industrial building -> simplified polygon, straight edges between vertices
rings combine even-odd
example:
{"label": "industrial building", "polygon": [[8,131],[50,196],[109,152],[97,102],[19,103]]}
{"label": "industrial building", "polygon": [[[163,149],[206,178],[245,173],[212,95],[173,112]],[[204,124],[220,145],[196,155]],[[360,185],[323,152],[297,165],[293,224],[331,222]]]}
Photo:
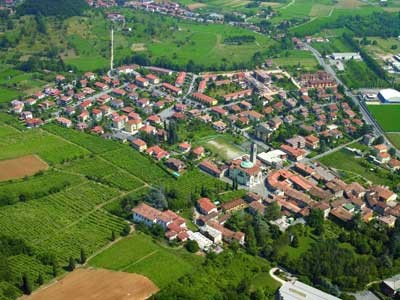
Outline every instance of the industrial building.
{"label": "industrial building", "polygon": [[315,288],[305,284],[299,281],[290,281],[284,283],[281,287],[278,292],[278,300],[299,300],[303,299],[312,300],[340,300],[340,298],[333,296]]}
{"label": "industrial building", "polygon": [[396,90],[392,89],[382,89],[378,94],[378,98],[382,103],[386,103],[390,104],[395,103],[400,103],[400,92]]}

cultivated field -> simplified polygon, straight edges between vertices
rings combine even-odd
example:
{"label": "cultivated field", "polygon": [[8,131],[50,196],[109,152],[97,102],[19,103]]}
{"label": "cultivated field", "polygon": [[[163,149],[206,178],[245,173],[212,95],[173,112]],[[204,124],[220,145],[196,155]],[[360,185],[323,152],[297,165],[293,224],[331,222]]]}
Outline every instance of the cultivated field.
{"label": "cultivated field", "polygon": [[381,126],[385,132],[400,132],[400,124],[398,120],[400,119],[400,105],[369,105],[368,108],[374,117]]}
{"label": "cultivated field", "polygon": [[39,171],[43,171],[48,169],[48,164],[35,155],[29,155],[27,156],[19,157],[19,158],[0,161],[0,181],[5,181],[9,180],[22,178],[33,175],[39,172]]}
{"label": "cultivated field", "polygon": [[149,278],[161,288],[166,286],[183,275],[194,270],[194,265],[198,263],[201,258],[195,257],[184,250],[174,250],[163,247],[153,241],[151,237],[140,233],[137,233],[124,239],[115,244],[89,261],[90,266],[118,271],[143,274]]}
{"label": "cultivated field", "polygon": [[147,278],[141,275],[120,272],[116,272],[102,269],[92,270],[94,269],[77,269],[60,280],[53,284],[40,290],[29,296],[22,298],[29,300],[68,300],[72,299],[77,300],[89,300],[93,299],[112,300],[116,299],[135,300],[147,299],[158,291],[158,288]]}

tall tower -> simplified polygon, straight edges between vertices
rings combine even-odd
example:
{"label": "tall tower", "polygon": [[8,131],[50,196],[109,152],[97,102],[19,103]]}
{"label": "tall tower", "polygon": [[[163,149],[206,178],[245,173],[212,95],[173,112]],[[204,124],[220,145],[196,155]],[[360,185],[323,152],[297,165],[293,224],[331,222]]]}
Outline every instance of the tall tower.
{"label": "tall tower", "polygon": [[257,145],[253,142],[252,142],[250,150],[250,160],[253,164],[254,165],[256,164],[257,150]]}
{"label": "tall tower", "polygon": [[111,30],[111,48],[110,55],[111,53],[110,58],[110,71],[112,72],[114,68],[114,30],[112,25]]}

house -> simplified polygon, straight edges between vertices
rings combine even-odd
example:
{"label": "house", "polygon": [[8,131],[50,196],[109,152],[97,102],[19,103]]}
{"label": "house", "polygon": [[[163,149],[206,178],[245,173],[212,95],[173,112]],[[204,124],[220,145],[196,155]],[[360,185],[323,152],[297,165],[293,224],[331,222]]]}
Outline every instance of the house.
{"label": "house", "polygon": [[387,153],[388,151],[388,147],[386,145],[382,144],[378,144],[373,147],[373,150],[375,154],[383,153]]}
{"label": "house", "polygon": [[206,198],[201,198],[197,200],[196,205],[199,212],[204,215],[209,215],[213,213],[217,213],[218,211],[216,206],[212,203],[210,199]]}
{"label": "house", "polygon": [[25,123],[27,127],[28,128],[35,128],[41,126],[44,122],[39,118],[30,118],[32,119],[27,119],[26,118]]}
{"label": "house", "polygon": [[28,111],[23,111],[20,116],[21,118],[21,119],[25,120],[32,119],[33,117],[33,116],[32,112]]}
{"label": "house", "polygon": [[136,85],[141,87],[144,88],[149,86],[149,81],[145,78],[139,76],[137,77],[136,77],[135,81]]}
{"label": "house", "polygon": [[186,78],[186,72],[179,72],[179,73],[176,79],[175,84],[177,87],[181,87],[184,83]]}
{"label": "house", "polygon": [[90,72],[86,72],[84,75],[84,79],[85,77],[86,79],[92,81],[90,80],[94,80],[96,79],[96,75],[94,73]]}
{"label": "house", "polygon": [[177,172],[182,172],[186,167],[185,163],[178,159],[174,158],[169,158],[166,162],[167,167]]}
{"label": "house", "polygon": [[125,130],[130,133],[134,133],[140,129],[143,126],[141,118],[137,118],[135,119],[131,119],[127,121],[125,126]]}
{"label": "house", "polygon": [[91,112],[92,116],[95,121],[100,121],[102,118],[103,113],[102,112],[100,109],[93,109]]}
{"label": "house", "polygon": [[151,147],[146,150],[146,153],[154,158],[159,161],[161,160],[169,157],[169,153],[160,147],[156,145]]}
{"label": "house", "polygon": [[314,150],[319,148],[320,139],[313,135],[310,135],[305,137],[305,144],[307,148]]}
{"label": "house", "polygon": [[199,159],[204,156],[205,152],[204,148],[200,146],[195,148],[191,152],[195,159]]}
{"label": "house", "polygon": [[114,88],[111,93],[115,96],[118,97],[122,97],[126,95],[128,93],[124,90],[119,88]]}
{"label": "house", "polygon": [[189,152],[191,149],[191,144],[187,143],[188,142],[184,142],[180,144],[179,144],[178,148],[180,152],[185,153]]}
{"label": "house", "polygon": [[213,106],[218,104],[218,101],[215,99],[211,97],[201,93],[193,93],[192,96],[194,99],[208,106]]}
{"label": "house", "polygon": [[299,161],[303,159],[305,157],[306,153],[303,149],[295,148],[292,147],[288,145],[281,145],[280,149],[286,153],[291,160],[295,161]]}
{"label": "house", "polygon": [[157,132],[156,128],[150,125],[146,125],[142,127],[138,130],[142,133],[149,135],[155,135]]}
{"label": "house", "polygon": [[127,121],[128,121],[128,117],[125,115],[120,115],[122,116],[117,115],[119,116],[114,117],[112,121],[113,125],[114,128],[118,129],[122,129],[124,128]]}
{"label": "house", "polygon": [[78,115],[78,120],[81,122],[86,122],[89,118],[89,112],[85,110],[84,111],[83,110],[79,116]]}
{"label": "house", "polygon": [[97,82],[93,85],[97,88],[103,91],[105,91],[109,89],[109,86],[106,84],[101,82]]}
{"label": "house", "polygon": [[131,143],[132,147],[140,152],[142,152],[146,150],[147,148],[147,143],[142,140],[138,138],[131,141]]}
{"label": "house", "polygon": [[220,132],[224,132],[227,128],[227,126],[223,121],[219,120],[220,121],[213,122],[213,124],[212,125],[214,129]]}
{"label": "house", "polygon": [[63,126],[65,127],[69,127],[68,128],[72,126],[72,121],[63,117],[59,117],[56,119],[57,123],[58,123]]}
{"label": "house", "polygon": [[391,202],[396,200],[398,195],[387,188],[383,186],[372,186],[370,189],[370,193],[374,195],[378,198],[379,201],[387,202]]}
{"label": "house", "polygon": [[120,99],[113,99],[112,101],[111,99],[110,106],[113,107],[115,109],[122,109],[124,106],[124,102]]}
{"label": "house", "polygon": [[163,82],[162,87],[165,89],[176,95],[178,95],[178,96],[182,94],[182,90],[179,88],[172,85],[168,83],[164,83]]}
{"label": "house", "polygon": [[222,204],[221,207],[222,211],[226,213],[232,213],[232,212],[245,209],[247,207],[247,203],[241,198],[240,198]]}
{"label": "house", "polygon": [[223,174],[219,167],[210,161],[206,160],[204,160],[199,164],[199,168],[203,171],[215,177],[220,178],[221,178],[222,174]]}
{"label": "house", "polygon": [[264,216],[266,207],[261,203],[257,201],[253,201],[249,204],[248,209],[249,213],[253,215],[259,215]]}
{"label": "house", "polygon": [[91,131],[93,133],[97,135],[101,135],[104,134],[104,129],[100,126],[96,126],[92,128]]}
{"label": "house", "polygon": [[287,144],[293,148],[296,149],[301,149],[305,148],[306,142],[306,140],[301,136],[296,136],[285,140],[286,144]]}
{"label": "house", "polygon": [[160,79],[156,76],[152,74],[148,74],[147,73],[146,78],[151,84],[158,84],[160,83]]}

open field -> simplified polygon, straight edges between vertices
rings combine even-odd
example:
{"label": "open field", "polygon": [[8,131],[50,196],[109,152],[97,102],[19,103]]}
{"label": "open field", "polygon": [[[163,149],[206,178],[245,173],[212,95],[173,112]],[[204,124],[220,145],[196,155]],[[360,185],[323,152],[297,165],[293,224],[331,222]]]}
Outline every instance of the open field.
{"label": "open field", "polygon": [[398,121],[400,118],[400,105],[368,105],[368,108],[371,113],[383,129],[384,131],[389,132],[400,132],[400,124]]}
{"label": "open field", "polygon": [[117,272],[101,269],[96,270],[88,269],[78,269],[53,284],[40,290],[29,296],[22,298],[29,300],[54,300],[52,299],[65,300],[74,299],[79,300],[101,299],[108,300],[117,299],[136,300],[147,299],[159,290],[150,280],[145,277],[140,275],[121,272]]}
{"label": "open field", "polygon": [[159,245],[152,240],[152,238],[141,233],[137,233],[124,239],[115,244],[89,261],[90,266],[109,269],[117,271],[121,271],[141,274],[149,278],[162,288],[187,273],[194,271],[194,265],[201,261],[201,258],[191,255],[183,250],[172,250]]}
{"label": "open field", "polygon": [[314,56],[309,52],[308,51],[294,50],[284,52],[281,56],[281,57],[273,59],[273,62],[279,66],[283,68],[301,68],[305,70],[314,70],[318,68],[318,63]]}
{"label": "open field", "polygon": [[388,133],[386,134],[389,139],[394,146],[398,149],[400,149],[400,132],[396,133]]}
{"label": "open field", "polygon": [[392,186],[396,184],[395,180],[390,179],[390,172],[371,164],[366,164],[365,160],[361,158],[357,158],[351,153],[344,149],[340,150],[335,152],[321,158],[320,162],[326,166],[335,169],[344,176],[343,180],[344,179],[348,181],[357,181],[361,183],[365,183],[365,180],[369,181],[374,184],[379,184],[383,185]]}
{"label": "open field", "polygon": [[351,60],[345,63],[345,70],[341,72],[337,72],[339,76],[348,87],[352,89],[363,88],[383,88],[388,87],[388,83],[376,75],[367,65],[364,61],[359,61]]}
{"label": "open field", "polygon": [[203,144],[205,148],[215,154],[219,157],[226,160],[230,160],[236,158],[237,158],[244,154],[244,152],[239,148],[222,137],[218,138],[215,138],[207,141]]}
{"label": "open field", "polygon": [[39,171],[43,171],[48,169],[48,164],[35,155],[30,155],[12,159],[0,161],[0,181],[5,181],[9,180],[22,178],[33,175],[39,172]]}
{"label": "open field", "polygon": [[[136,29],[128,33],[116,30],[115,34],[116,60],[120,60],[138,53],[148,55],[152,61],[163,59],[163,63],[168,62],[179,67],[185,66],[190,61],[207,68],[223,64],[231,66],[235,63],[249,63],[254,53],[261,52],[270,45],[274,43],[271,39],[247,30],[226,25],[192,23],[155,14],[149,14],[139,11],[123,10],[127,18],[126,26]],[[65,21],[67,25],[66,35],[69,43],[74,49],[63,56],[65,62],[74,66],[83,71],[107,67],[109,54],[109,28],[105,20],[97,16],[90,17],[74,17]],[[224,45],[224,38],[238,35],[251,35],[255,37],[255,42],[241,45]],[[150,39],[148,34],[149,30],[153,32]]]}

